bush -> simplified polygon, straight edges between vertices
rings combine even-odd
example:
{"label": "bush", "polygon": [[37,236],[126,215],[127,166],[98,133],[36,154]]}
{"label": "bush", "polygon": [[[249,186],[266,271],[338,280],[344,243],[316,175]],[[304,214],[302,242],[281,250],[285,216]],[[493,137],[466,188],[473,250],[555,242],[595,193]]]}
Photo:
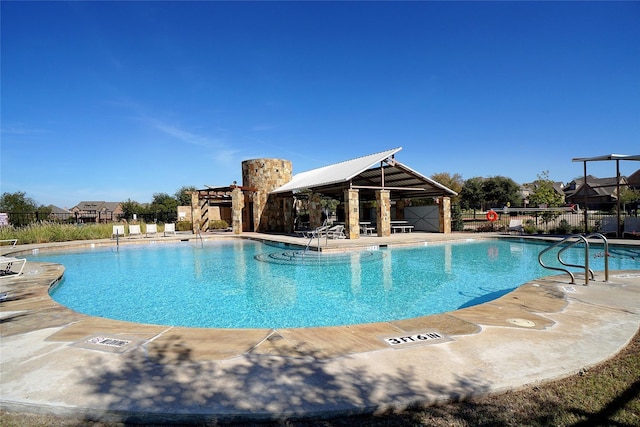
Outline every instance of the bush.
{"label": "bush", "polygon": [[572,228],[568,221],[564,219],[562,219],[559,224],[557,228],[554,230],[555,234],[563,234],[561,235],[570,234],[572,229]]}
{"label": "bush", "polygon": [[45,222],[39,222],[20,227],[16,227],[10,226],[0,227],[0,239],[18,239],[18,244],[61,242],[67,241],[111,238],[113,224],[96,224],[98,223],[76,225]]}
{"label": "bush", "polygon": [[193,230],[193,226],[191,221],[178,221],[176,224],[176,231],[191,231]]}
{"label": "bush", "polygon": [[215,220],[210,223],[209,226],[210,229],[226,229],[228,228],[228,224],[226,221],[222,220]]}

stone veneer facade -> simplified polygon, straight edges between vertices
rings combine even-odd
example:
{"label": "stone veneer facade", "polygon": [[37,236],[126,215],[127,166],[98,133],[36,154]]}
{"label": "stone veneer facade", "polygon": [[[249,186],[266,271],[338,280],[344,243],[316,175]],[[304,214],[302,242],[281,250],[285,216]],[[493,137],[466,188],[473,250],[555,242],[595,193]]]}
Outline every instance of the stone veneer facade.
{"label": "stone veneer facade", "polygon": [[276,231],[293,232],[293,224],[292,202],[276,195],[269,195],[270,192],[289,182],[292,178],[292,165],[291,161],[280,159],[270,159],[262,158],[242,161],[242,169],[243,187],[255,188],[257,190],[252,195],[245,193],[248,202],[253,204],[253,227],[254,231]]}

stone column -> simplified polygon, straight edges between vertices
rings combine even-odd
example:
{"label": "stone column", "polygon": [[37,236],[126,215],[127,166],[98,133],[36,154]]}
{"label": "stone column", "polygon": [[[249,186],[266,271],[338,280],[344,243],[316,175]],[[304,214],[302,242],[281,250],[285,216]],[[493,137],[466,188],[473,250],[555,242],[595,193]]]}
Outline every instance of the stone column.
{"label": "stone column", "polygon": [[438,199],[439,213],[439,231],[446,234],[451,233],[451,218],[450,197],[441,197]]}
{"label": "stone column", "polygon": [[390,190],[376,190],[377,210],[377,235],[380,237],[386,237],[390,236],[391,232],[390,217]]}
{"label": "stone column", "polygon": [[284,229],[285,233],[294,233],[294,222],[293,207],[294,201],[292,197],[287,197],[282,200],[283,212]]}
{"label": "stone column", "polygon": [[244,207],[244,196],[243,192],[239,188],[235,188],[232,192],[232,229],[234,234],[242,234],[242,211]]}
{"label": "stone column", "polygon": [[312,193],[309,197],[309,210],[310,218],[309,220],[310,224],[310,228],[320,227],[323,223],[322,216],[321,195],[317,193]]}
{"label": "stone column", "polygon": [[345,234],[348,239],[359,239],[360,235],[360,230],[359,193],[359,189],[348,189],[344,191],[345,221]]}
{"label": "stone column", "polygon": [[201,213],[199,205],[198,191],[191,192],[191,217],[190,219],[192,223],[192,230],[195,234],[199,228],[199,224]]}

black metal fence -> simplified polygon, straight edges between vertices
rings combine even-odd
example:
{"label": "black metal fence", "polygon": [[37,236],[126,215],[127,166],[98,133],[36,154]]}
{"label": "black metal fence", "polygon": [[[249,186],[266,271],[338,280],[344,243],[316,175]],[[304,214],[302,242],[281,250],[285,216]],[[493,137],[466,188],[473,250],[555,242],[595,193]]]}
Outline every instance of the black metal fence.
{"label": "black metal fence", "polygon": [[[453,218],[453,229],[457,231],[476,232],[507,231],[512,221],[521,221],[526,233],[531,234],[572,234],[585,232],[585,218],[584,211],[573,211],[569,209],[555,210],[547,209],[519,211],[513,210],[505,212],[497,209],[493,211],[495,215],[483,211],[471,212],[464,212],[460,218]],[[587,231],[592,232],[611,231],[604,229],[606,224],[617,224],[617,213],[598,211],[587,211]],[[621,224],[628,215],[624,214],[620,218]]]}

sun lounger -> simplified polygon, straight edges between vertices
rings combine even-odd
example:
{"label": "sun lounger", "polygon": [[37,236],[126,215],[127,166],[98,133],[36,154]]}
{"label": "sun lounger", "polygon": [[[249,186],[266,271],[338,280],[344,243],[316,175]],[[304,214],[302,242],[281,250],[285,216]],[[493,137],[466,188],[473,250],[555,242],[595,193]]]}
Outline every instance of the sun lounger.
{"label": "sun lounger", "polygon": [[116,237],[117,236],[124,237],[125,235],[125,226],[123,225],[114,225],[113,228],[112,234],[112,238]]}
{"label": "sun lounger", "polygon": [[146,224],[146,235],[148,238],[150,234],[152,235],[156,235],[157,233],[157,225],[155,224]]}
{"label": "sun lounger", "polygon": [[[13,275],[21,275],[24,268],[27,260],[23,258],[19,258],[0,256],[0,277],[7,277]],[[14,264],[17,269],[17,272],[14,268]],[[19,264],[19,269],[17,265],[17,264]]]}
{"label": "sun lounger", "polygon": [[622,234],[623,239],[627,235],[633,236],[640,237],[640,217],[626,217],[624,221],[624,230]]}
{"label": "sun lounger", "polygon": [[18,239],[2,239],[4,240],[0,240],[0,244],[8,243],[13,247],[15,247]]}
{"label": "sun lounger", "polygon": [[601,226],[599,232],[604,235],[613,234],[618,238],[618,231],[617,218],[611,217],[603,217],[601,221]]}
{"label": "sun lounger", "polygon": [[342,225],[337,225],[330,228],[326,231],[326,236],[327,238],[336,239],[345,239],[346,237],[345,233],[344,232],[344,226]]}
{"label": "sun lounger", "polygon": [[173,234],[174,236],[176,235],[175,224],[176,223],[165,223],[164,228],[164,236],[167,236],[167,234]]}
{"label": "sun lounger", "polygon": [[330,228],[327,226],[320,226],[322,227],[318,227],[315,229],[310,231],[304,232],[304,237],[309,238],[314,238],[323,236],[327,231]]}
{"label": "sun lounger", "polygon": [[141,228],[139,224],[135,225],[129,225],[129,235],[130,237],[137,236],[141,236]]}
{"label": "sun lounger", "polygon": [[511,219],[507,230],[510,235],[512,231],[520,232],[518,233],[523,234],[524,230],[523,223],[522,225],[522,220]]}

